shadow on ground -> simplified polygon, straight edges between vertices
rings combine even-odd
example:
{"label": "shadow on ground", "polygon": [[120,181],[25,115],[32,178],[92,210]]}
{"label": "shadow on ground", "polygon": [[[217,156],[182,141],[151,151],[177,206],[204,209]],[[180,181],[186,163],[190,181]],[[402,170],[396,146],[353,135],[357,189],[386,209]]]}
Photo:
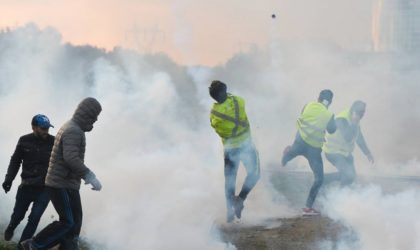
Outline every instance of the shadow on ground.
{"label": "shadow on ground", "polygon": [[310,217],[301,217],[282,219],[275,219],[268,223],[268,225],[278,225],[277,227],[255,226],[247,226],[239,224],[224,224],[219,226],[222,236],[222,241],[235,245],[238,250],[276,250],[280,249],[285,250],[300,250],[319,249],[321,244],[329,241],[333,249],[343,236],[351,234],[349,230],[340,224],[333,221],[328,218],[320,216],[312,216]]}
{"label": "shadow on ground", "polygon": [[[358,236],[349,228],[324,216],[312,216],[310,217],[280,218],[268,222],[260,223],[263,225],[275,225],[274,227],[260,226],[248,226],[240,224],[223,224],[218,226],[221,232],[221,237],[224,242],[234,244],[238,250],[307,250],[332,249],[340,249],[340,244],[344,242],[353,249],[357,249]],[[271,182],[274,188],[280,192],[290,201],[292,207],[299,209],[305,204],[306,197],[313,181],[313,176],[311,172],[280,171],[276,170],[269,173]],[[356,185],[367,185],[374,184],[380,186],[385,193],[395,193],[400,192],[408,188],[420,188],[420,178],[416,176],[359,176]],[[325,188],[320,191],[319,196],[324,195]]]}

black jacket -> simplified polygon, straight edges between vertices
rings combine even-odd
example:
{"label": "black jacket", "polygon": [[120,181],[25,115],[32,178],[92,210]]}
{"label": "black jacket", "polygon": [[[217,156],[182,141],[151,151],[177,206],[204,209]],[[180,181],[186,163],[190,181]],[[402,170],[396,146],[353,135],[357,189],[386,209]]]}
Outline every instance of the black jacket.
{"label": "black jacket", "polygon": [[6,180],[10,182],[14,180],[19,170],[21,163],[22,165],[22,171],[21,176],[23,185],[43,186],[45,181],[45,177],[47,173],[51,152],[54,142],[54,136],[50,135],[45,139],[35,136],[32,132],[19,138],[16,148],[11,158],[6,176]]}

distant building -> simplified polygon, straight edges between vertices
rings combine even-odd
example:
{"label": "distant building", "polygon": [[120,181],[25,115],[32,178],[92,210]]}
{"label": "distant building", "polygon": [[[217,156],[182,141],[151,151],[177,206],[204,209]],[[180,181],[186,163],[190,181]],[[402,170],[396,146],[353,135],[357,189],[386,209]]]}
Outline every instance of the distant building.
{"label": "distant building", "polygon": [[377,52],[420,52],[420,0],[373,0],[372,31],[372,38],[373,50]]}

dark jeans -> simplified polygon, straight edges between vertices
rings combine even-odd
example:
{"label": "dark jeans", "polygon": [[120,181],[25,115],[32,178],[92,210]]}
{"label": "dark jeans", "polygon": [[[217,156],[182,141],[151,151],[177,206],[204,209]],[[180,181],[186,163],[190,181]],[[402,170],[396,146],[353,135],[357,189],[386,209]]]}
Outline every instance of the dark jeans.
{"label": "dark jeans", "polygon": [[77,249],[78,239],[80,233],[82,222],[82,209],[80,195],[78,190],[54,188],[50,187],[46,187],[47,191],[49,194],[52,203],[59,216],[59,221],[54,221],[37,234],[34,239],[34,246],[38,249],[48,249],[60,243],[60,250],[70,250]]}
{"label": "dark jeans", "polygon": [[326,158],[330,162],[337,168],[338,172],[333,173],[325,174],[325,183],[330,183],[334,181],[339,181],[342,186],[344,186],[349,185],[353,183],[356,177],[356,173],[355,169],[353,156],[351,154],[347,157],[340,154],[325,154]]}
{"label": "dark jeans", "polygon": [[19,242],[31,238],[34,234],[36,230],[41,217],[49,203],[49,198],[47,193],[44,187],[31,186],[27,185],[20,185],[17,191],[15,204],[14,208],[9,225],[9,227],[15,229],[20,223],[23,219],[31,203],[32,203],[32,206],[30,214],[28,217],[28,222],[24,229]]}
{"label": "dark jeans", "polygon": [[251,142],[246,144],[239,148],[227,149],[224,150],[224,158],[225,192],[226,202],[228,210],[232,209],[235,193],[236,179],[239,165],[241,160],[247,171],[247,175],[239,195],[244,201],[247,196],[259,180],[260,176],[260,166],[258,153],[254,145]]}
{"label": "dark jeans", "polygon": [[284,154],[282,162],[284,166],[287,162],[300,155],[305,157],[308,161],[311,169],[314,175],[314,181],[309,193],[306,203],[306,207],[312,208],[314,202],[321,186],[322,186],[323,182],[324,175],[323,170],[323,162],[321,154],[322,150],[321,148],[316,148],[311,146],[304,141],[298,133],[297,134],[295,140],[289,151]]}

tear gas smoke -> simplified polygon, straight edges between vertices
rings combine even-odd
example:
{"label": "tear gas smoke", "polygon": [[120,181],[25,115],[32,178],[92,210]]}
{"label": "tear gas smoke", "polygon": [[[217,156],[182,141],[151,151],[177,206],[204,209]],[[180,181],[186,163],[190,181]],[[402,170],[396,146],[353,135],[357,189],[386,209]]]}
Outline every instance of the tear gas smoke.
{"label": "tear gas smoke", "polygon": [[[377,165],[373,168],[356,152],[356,166],[359,173],[370,171],[375,174],[394,173],[409,169],[410,174],[418,175],[420,170],[415,159],[419,154],[416,149],[420,111],[414,108],[418,103],[416,96],[420,88],[416,84],[420,71],[409,67],[398,67],[392,56],[351,52],[329,46],[281,43],[274,41],[269,51],[256,48],[246,53],[237,54],[224,65],[212,68],[202,66],[186,67],[178,65],[164,55],[140,55],[132,51],[118,49],[108,52],[90,46],[80,47],[60,44],[60,33],[50,28],[41,31],[33,24],[0,34],[0,110],[2,114],[1,147],[0,157],[5,167],[0,169],[0,175],[4,176],[10,155],[19,136],[30,131],[30,118],[37,113],[45,113],[57,128],[51,130],[52,135],[71,116],[78,102],[86,96],[94,96],[102,103],[103,110],[93,131],[87,134],[86,164],[95,172],[104,185],[102,192],[93,192],[85,187],[81,189],[84,209],[84,223],[82,235],[97,249],[139,249],[139,245],[144,249],[224,249],[226,245],[217,240],[217,234],[212,230],[215,221],[223,221],[225,216],[222,145],[207,121],[212,101],[207,92],[208,83],[215,78],[228,83],[228,91],[244,97],[256,145],[259,149],[264,177],[249,197],[243,214],[245,223],[258,223],[266,218],[291,216],[295,214],[277,192],[274,197],[269,182],[269,173],[263,170],[279,166],[282,148],[292,142],[295,131],[295,121],[304,104],[315,99],[321,89],[331,88],[335,95],[330,109],[336,113],[349,106],[356,98],[367,102],[367,113],[361,124],[367,141],[377,160]],[[348,201],[342,201],[335,197],[346,197],[343,190],[331,195],[325,208],[328,213],[348,223],[346,212],[338,207],[341,202],[357,201],[357,195]],[[11,194],[0,194],[0,221],[8,221],[13,202],[13,195],[19,182],[17,178]],[[393,231],[396,237],[388,239],[399,246],[418,246],[414,239],[405,245],[399,245],[399,236],[406,231]],[[354,225],[362,240],[368,234],[369,229],[356,221]],[[50,208],[43,217],[41,227],[51,220],[50,215],[54,214]],[[415,190],[399,196],[418,198]],[[377,202],[388,198],[374,193]],[[242,180],[244,173],[241,169],[237,180]],[[399,217],[394,217],[391,222],[399,223]],[[411,222],[402,218],[402,226]],[[411,59],[407,59],[406,65],[412,65]],[[412,223],[409,228],[419,227]]]}
{"label": "tear gas smoke", "polygon": [[326,206],[325,212],[330,217],[342,223],[352,230],[357,233],[356,239],[344,238],[340,243],[340,249],[367,249],[371,250],[388,249],[420,249],[420,223],[417,219],[418,208],[420,205],[420,194],[417,189],[410,189],[392,194],[386,194],[377,186],[372,185],[364,188],[358,187],[351,189],[331,190],[323,201]]}
{"label": "tear gas smoke", "polygon": [[[81,189],[84,211],[83,235],[94,249],[140,249],[192,249],[224,249],[230,247],[219,241],[214,224],[225,219],[223,164],[221,143],[208,124],[208,118],[211,101],[206,90],[210,69],[202,67],[202,73],[177,65],[164,55],[139,55],[131,51],[116,49],[108,53],[93,47],[78,47],[60,44],[60,35],[53,29],[40,30],[33,24],[0,34],[1,108],[4,126],[0,133],[3,149],[0,156],[5,167],[20,135],[30,132],[30,118],[37,113],[45,113],[57,127],[49,131],[54,134],[63,123],[71,117],[78,102],[86,96],[94,96],[102,103],[103,110],[92,132],[87,134],[86,164],[95,172],[104,185],[102,192],[93,192],[85,187]],[[290,209],[274,202],[262,183],[248,203],[266,204],[244,212],[248,222],[253,222],[269,217],[287,216],[291,214]],[[2,224],[7,223],[11,212],[16,188],[20,181],[18,176],[15,181],[11,193],[0,195],[1,202],[0,217]],[[40,228],[50,222],[55,213],[50,207],[43,217]],[[0,169],[1,176],[5,175],[6,167]],[[20,226],[15,235],[19,235]]]}

